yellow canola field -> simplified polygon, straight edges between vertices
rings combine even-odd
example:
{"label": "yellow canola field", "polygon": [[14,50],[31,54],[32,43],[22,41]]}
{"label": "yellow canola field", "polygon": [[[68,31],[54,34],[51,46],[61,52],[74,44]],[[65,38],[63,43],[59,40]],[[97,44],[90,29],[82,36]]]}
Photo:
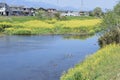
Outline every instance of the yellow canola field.
{"label": "yellow canola field", "polygon": [[100,24],[102,20],[100,19],[94,19],[90,20],[76,20],[64,21],[60,21],[55,24],[57,25],[61,25],[63,27],[68,27],[72,28],[81,27],[90,27],[88,26],[94,27],[96,25]]}

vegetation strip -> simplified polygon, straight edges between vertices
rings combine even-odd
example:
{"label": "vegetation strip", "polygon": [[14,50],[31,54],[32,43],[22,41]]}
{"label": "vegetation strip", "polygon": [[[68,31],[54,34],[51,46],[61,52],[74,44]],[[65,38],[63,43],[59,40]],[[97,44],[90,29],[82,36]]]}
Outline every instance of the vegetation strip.
{"label": "vegetation strip", "polygon": [[54,19],[50,20],[36,20],[38,19],[31,20],[31,17],[29,21],[21,22],[16,21],[14,22],[0,22],[0,31],[5,33],[7,34],[11,34],[11,35],[15,34],[16,35],[28,35],[43,34],[79,34],[77,33],[82,34],[93,34],[100,31],[102,29],[99,26],[100,22],[101,24],[101,19],[90,19],[80,20],[76,19],[75,21],[75,19],[71,20],[64,20],[66,21],[62,20],[62,21]]}
{"label": "vegetation strip", "polygon": [[95,54],[88,57],[87,58],[85,61],[80,64],[77,65],[73,68],[69,69],[69,70],[66,74],[65,72],[61,78],[61,80],[119,80],[120,78],[120,66],[119,68],[120,64],[120,46],[118,45],[112,44],[114,45],[110,45],[105,47],[101,49]]}

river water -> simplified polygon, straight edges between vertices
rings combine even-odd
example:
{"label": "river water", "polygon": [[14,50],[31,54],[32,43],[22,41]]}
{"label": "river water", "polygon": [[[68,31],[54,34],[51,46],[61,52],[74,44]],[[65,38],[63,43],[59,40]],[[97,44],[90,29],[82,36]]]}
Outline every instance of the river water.
{"label": "river water", "polygon": [[57,35],[53,36],[48,35],[46,36],[4,36],[0,37],[0,80],[60,80],[60,77],[64,71],[66,71],[70,68],[71,68],[76,64],[84,60],[86,56],[87,56],[94,53],[95,52],[99,49],[99,46],[97,41],[98,37],[96,36],[91,37],[87,38],[82,37],[82,38],[79,36]]}

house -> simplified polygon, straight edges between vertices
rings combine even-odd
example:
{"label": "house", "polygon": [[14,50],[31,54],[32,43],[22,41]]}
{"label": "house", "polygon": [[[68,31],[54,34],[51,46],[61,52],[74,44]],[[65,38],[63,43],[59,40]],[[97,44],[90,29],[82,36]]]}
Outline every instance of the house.
{"label": "house", "polygon": [[61,16],[80,16],[79,12],[75,11],[64,11],[60,12],[61,14]]}
{"label": "house", "polygon": [[30,12],[31,16],[35,16],[36,14],[37,9],[33,8],[29,8],[30,10]]}
{"label": "house", "polygon": [[10,6],[11,14],[12,15],[16,16],[20,16],[24,14],[23,12],[24,8],[24,6]]}
{"label": "house", "polygon": [[82,16],[89,16],[89,12],[85,11],[81,11],[78,13]]}
{"label": "house", "polygon": [[89,16],[89,12],[85,11],[79,11],[81,12],[77,11],[61,11],[60,14],[61,12],[61,16]]}
{"label": "house", "polygon": [[43,11],[47,12],[47,9],[41,7],[36,10]]}
{"label": "house", "polygon": [[52,14],[57,13],[58,13],[56,9],[51,8],[47,9],[48,14],[49,13],[54,13]]}
{"label": "house", "polygon": [[35,16],[35,13],[36,9],[32,8],[25,8],[24,6],[23,11],[23,15],[26,16]]}
{"label": "house", "polygon": [[9,16],[11,13],[9,6],[5,3],[0,3],[0,15],[5,16]]}
{"label": "house", "polygon": [[27,8],[23,6],[9,6],[5,3],[0,3],[0,15],[3,16],[35,16],[35,13],[36,9],[32,8]]}
{"label": "house", "polygon": [[11,15],[18,16],[35,16],[35,10],[37,9],[31,8],[27,8],[23,6],[11,6],[10,9],[12,13]]}

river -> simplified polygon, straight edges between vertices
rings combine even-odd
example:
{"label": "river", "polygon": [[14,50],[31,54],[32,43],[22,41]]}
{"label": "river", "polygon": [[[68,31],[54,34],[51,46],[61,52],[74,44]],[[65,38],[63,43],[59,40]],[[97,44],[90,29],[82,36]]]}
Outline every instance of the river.
{"label": "river", "polygon": [[93,36],[88,38],[81,38],[74,36],[62,35],[58,35],[50,36],[52,35],[47,35],[45,36],[1,36],[0,39],[0,80],[59,80],[63,72],[68,70],[70,68],[74,67],[74,65],[84,60],[86,56],[90,55],[97,51],[99,48],[98,42],[97,41],[98,37],[97,36]]}

